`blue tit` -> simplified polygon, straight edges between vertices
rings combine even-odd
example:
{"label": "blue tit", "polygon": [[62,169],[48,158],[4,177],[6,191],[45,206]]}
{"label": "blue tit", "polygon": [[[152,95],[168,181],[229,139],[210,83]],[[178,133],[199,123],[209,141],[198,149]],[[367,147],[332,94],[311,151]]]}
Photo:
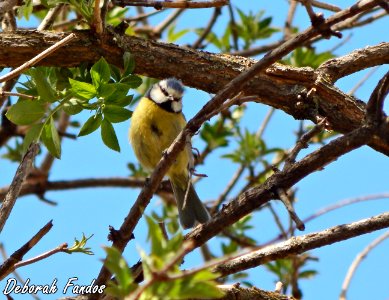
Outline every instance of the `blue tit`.
{"label": "blue tit", "polygon": [[[164,150],[168,148],[185,126],[186,122],[185,118],[182,112],[182,98],[184,90],[182,83],[178,80],[174,78],[169,78],[161,81],[153,85],[141,100],[133,113],[131,120],[131,126],[129,132],[129,139],[137,158],[143,167],[148,170],[153,170],[161,158]],[[194,160],[190,141],[188,141],[185,149],[179,153],[175,161],[167,173],[171,183],[176,201],[181,225],[185,228],[190,228],[194,226],[196,222],[203,223],[210,219],[210,215],[199,198],[190,180],[190,172],[193,168]]]}

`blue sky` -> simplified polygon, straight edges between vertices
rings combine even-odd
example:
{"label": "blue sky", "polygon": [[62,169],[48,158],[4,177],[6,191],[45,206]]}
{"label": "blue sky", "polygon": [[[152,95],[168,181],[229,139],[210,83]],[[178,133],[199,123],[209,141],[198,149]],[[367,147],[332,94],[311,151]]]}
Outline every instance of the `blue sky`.
{"label": "blue sky", "polygon": [[[33,284],[47,284],[58,278],[58,288],[63,287],[69,277],[79,277],[79,284],[89,284],[99,271],[104,253],[101,247],[107,244],[108,225],[119,227],[140,190],[117,188],[113,189],[101,188],[47,193],[46,198],[59,202],[57,207],[48,206],[33,196],[19,198],[3,231],[1,239],[9,255],[35,234],[44,224],[53,219],[54,227],[25,258],[30,258],[66,242],[71,245],[75,237],[80,239],[82,234],[95,234],[88,244],[96,252],[94,256],[58,254],[43,261],[20,269],[19,273],[25,278],[30,278]],[[388,181],[389,158],[367,147],[362,147],[301,181],[298,185],[296,211],[303,218],[321,208],[345,198],[389,191]],[[127,163],[136,160],[127,140],[128,122],[115,125],[122,151],[117,153],[107,149],[102,143],[98,132],[74,141],[66,139],[63,144],[62,158],[54,163],[49,180],[70,180],[76,178],[128,176]],[[320,272],[314,279],[301,281],[304,299],[335,299],[339,294],[341,285],[347,270],[354,257],[369,243],[385,231],[381,231],[312,251],[313,255],[319,257],[319,262],[310,262],[309,267]],[[389,266],[389,240],[372,252],[359,268],[351,284],[348,295],[350,299],[387,299],[389,294],[386,271]],[[238,167],[220,158],[229,148],[216,151],[197,171],[209,175],[195,187],[201,198],[206,201],[217,197]],[[323,230],[332,226],[355,221],[388,211],[389,205],[386,199],[358,204],[332,212],[307,224],[305,233]],[[269,147],[292,147],[295,141],[294,133],[298,127],[298,122],[281,111],[276,111],[264,135]],[[336,51],[337,55],[345,54],[351,50],[385,41],[384,29],[388,24],[388,17],[374,24],[358,29],[348,43]],[[232,1],[244,10],[265,9],[265,16],[274,16],[273,23],[281,27],[287,11],[286,1],[280,0],[269,2]],[[254,229],[249,233],[260,242],[267,242],[278,231],[271,216],[266,210],[255,214]],[[209,94],[187,87],[184,102],[184,112],[189,120],[210,98]],[[135,232],[136,240],[131,242],[124,253],[130,266],[138,261],[137,246],[147,249],[145,222],[143,218]],[[270,107],[258,104],[250,104],[242,123],[252,131],[257,130]],[[208,10],[194,10],[183,15],[182,22],[176,25],[178,29],[204,26],[212,12]],[[267,272],[262,266],[250,271],[250,281],[259,288],[273,290],[275,277]],[[388,69],[384,65],[355,94],[360,99],[366,101],[378,81]],[[0,159],[0,187],[9,184],[18,165]],[[339,81],[336,85],[343,91],[348,92],[368,71],[364,71]],[[310,24],[305,10],[299,7],[296,17],[296,23],[302,30]],[[196,251],[188,256],[184,268],[201,264],[201,255]],[[328,50],[338,44],[339,40],[333,38],[318,45],[320,51]],[[223,14],[215,28],[219,32],[223,30],[228,12],[224,9]],[[283,206],[277,202],[272,202],[286,224],[287,215]],[[156,196],[146,211],[159,210],[161,203]],[[193,140],[195,148],[203,149],[204,145],[196,135]],[[89,115],[83,112],[75,118],[85,123]],[[176,43],[185,44],[193,37],[191,33]],[[152,19],[156,24],[169,13],[165,12]],[[354,1],[342,1],[342,7],[350,6]],[[15,296],[15,299],[26,299],[31,296]],[[44,299],[54,299],[63,295],[58,294]],[[197,24],[193,26],[193,20],[202,20]],[[0,285],[2,291],[4,286],[4,280]],[[0,149],[0,154],[4,154],[4,149]],[[209,245],[217,245],[214,240]]]}

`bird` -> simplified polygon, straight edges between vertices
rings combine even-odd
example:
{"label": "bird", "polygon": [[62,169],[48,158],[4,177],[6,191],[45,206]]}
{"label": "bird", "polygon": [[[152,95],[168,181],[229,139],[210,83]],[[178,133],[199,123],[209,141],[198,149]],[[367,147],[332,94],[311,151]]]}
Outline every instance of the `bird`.
{"label": "bird", "polygon": [[[129,132],[129,139],[136,157],[142,166],[147,170],[151,171],[156,167],[164,152],[172,143],[186,125],[186,120],[182,112],[182,101],[184,90],[183,84],[177,78],[168,78],[155,83],[151,87],[142,98],[133,112]],[[188,140],[184,150],[179,153],[174,162],[167,172],[167,175],[171,183],[178,210],[179,218],[181,224],[184,229],[192,228],[198,223],[204,223],[210,220],[210,214],[198,196],[191,182],[191,175],[194,165],[194,158],[190,140]]]}

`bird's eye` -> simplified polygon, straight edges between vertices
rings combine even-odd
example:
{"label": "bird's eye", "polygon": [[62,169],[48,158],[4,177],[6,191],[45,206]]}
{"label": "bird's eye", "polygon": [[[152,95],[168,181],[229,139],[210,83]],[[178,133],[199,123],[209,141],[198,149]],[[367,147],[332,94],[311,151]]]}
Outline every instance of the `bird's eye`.
{"label": "bird's eye", "polygon": [[158,85],[164,95],[167,97],[169,96],[169,93],[165,90],[167,89],[164,89],[159,83]]}

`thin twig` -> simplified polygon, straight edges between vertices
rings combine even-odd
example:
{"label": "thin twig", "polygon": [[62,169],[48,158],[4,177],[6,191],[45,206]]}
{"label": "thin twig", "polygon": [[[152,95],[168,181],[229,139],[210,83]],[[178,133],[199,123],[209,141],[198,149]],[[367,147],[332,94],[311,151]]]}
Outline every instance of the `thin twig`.
{"label": "thin twig", "polygon": [[101,13],[100,15],[101,17],[103,32],[106,25],[106,18],[107,12],[108,14],[110,0],[103,0],[103,4],[101,8]]}
{"label": "thin twig", "polygon": [[228,53],[232,55],[247,57],[250,57],[261,54],[265,53],[274,49],[278,47],[284,43],[286,41],[282,40],[281,41],[277,41],[266,45],[254,47],[246,50],[234,51],[236,52]]}
{"label": "thin twig", "polygon": [[[246,168],[246,166],[241,165],[235,173],[230,181],[227,185],[225,189],[221,194],[217,200],[215,202],[212,209],[211,208],[212,214],[216,212],[220,209],[220,205],[225,201],[228,195],[236,184],[240,178]],[[275,110],[274,108],[271,108],[266,115],[261,125],[256,134],[256,136],[259,140],[262,136],[265,130],[268,125],[271,118]]]}
{"label": "thin twig", "polygon": [[[160,9],[162,10],[157,10],[149,12],[150,13],[146,13],[138,14],[137,16],[126,18],[125,21],[130,22],[136,22],[141,21],[155,15],[160,13],[166,10],[164,9]],[[145,26],[148,24],[144,24]]]}
{"label": "thin twig", "polygon": [[[3,31],[9,32],[13,32],[17,30],[17,26],[15,14],[13,10],[11,9],[4,14],[2,20],[1,20]],[[6,2],[11,2],[9,1],[3,1],[3,3]]]}
{"label": "thin twig", "polygon": [[346,300],[347,298],[346,296],[351,280],[362,260],[366,258],[369,253],[370,252],[381,243],[386,239],[389,238],[389,231],[386,231],[385,233],[376,239],[372,242],[361,252],[356,256],[354,260],[350,266],[348,270],[345,278],[342,285],[342,288],[339,300]]}
{"label": "thin twig", "polygon": [[[43,194],[48,191],[57,191],[70,190],[82,188],[111,187],[119,187],[140,188],[145,185],[145,180],[141,178],[129,177],[112,177],[110,178],[90,178],[70,180],[56,181],[46,181],[46,177],[44,181],[40,181],[36,182],[32,181],[28,181],[23,184],[19,196],[23,196],[31,194]],[[171,193],[172,191],[169,181],[163,181],[156,193]],[[0,202],[2,201],[10,187],[6,186],[7,187],[0,188]]]}
{"label": "thin twig", "polygon": [[0,82],[8,81],[9,80],[17,76],[27,69],[31,67],[46,57],[54,52],[61,47],[65,45],[75,38],[77,36],[73,33],[71,33],[63,39],[50,47],[36,56],[19,67],[13,70],[7,74],[1,77],[0,78]]}
{"label": "thin twig", "polygon": [[256,137],[261,139],[269,123],[271,118],[273,115],[275,111],[275,108],[271,107],[267,113],[261,125],[256,133]]}
{"label": "thin twig", "polygon": [[10,186],[6,195],[5,196],[0,209],[0,232],[2,232],[4,226],[12,210],[22,187],[23,182],[29,173],[32,167],[34,159],[38,152],[39,147],[38,144],[32,143],[28,149],[21,162],[17,170]]}
{"label": "thin twig", "polygon": [[380,11],[380,12],[370,17],[365,19],[358,22],[355,22],[351,25],[353,29],[354,28],[360,27],[371,23],[377,20],[382,18],[383,17],[388,15],[389,14],[385,11]]}
{"label": "thin twig", "polygon": [[300,151],[304,148],[308,148],[308,143],[314,136],[320,132],[325,124],[326,120],[325,118],[324,118],[310,130],[307,133],[303,134],[289,154],[285,161],[284,168],[286,170],[290,168],[296,161],[297,156]]}
{"label": "thin twig", "polygon": [[57,253],[62,252],[66,252],[68,245],[67,243],[63,243],[57,247],[44,253],[30,259],[18,262],[14,266],[15,269],[28,265],[32,264],[51,256]]}
{"label": "thin twig", "polygon": [[63,3],[59,3],[54,7],[49,10],[45,17],[40,24],[37,29],[38,31],[49,30],[52,26],[58,16],[62,10],[62,9],[67,5]]}
{"label": "thin twig", "polygon": [[297,2],[295,0],[291,0],[290,2],[289,0],[289,7],[287,16],[286,21],[284,27],[284,38],[282,39],[286,40],[291,37],[292,33],[292,26],[293,18],[294,18],[297,6]]}
{"label": "thin twig", "polygon": [[352,95],[354,95],[357,90],[375,73],[378,69],[379,68],[378,66],[373,68],[358,82],[357,83],[347,94]]}
{"label": "thin twig", "polygon": [[[139,15],[145,15],[145,12],[143,7],[142,6],[138,6],[137,5],[136,10],[138,14]],[[148,20],[147,18],[143,18],[140,20],[143,26],[148,26],[150,25]],[[156,10],[158,13],[158,11],[162,11],[165,9],[159,9],[161,10]]]}
{"label": "thin twig", "polygon": [[212,214],[216,212],[220,209],[221,204],[225,201],[228,195],[236,184],[245,170],[245,166],[241,165],[240,165],[237,171],[236,171],[231,179],[223,191],[215,202],[215,203],[212,208],[211,211]]}
{"label": "thin twig", "polygon": [[347,45],[350,40],[351,40],[352,34],[349,34],[338,43],[328,50],[328,52],[334,53],[332,52],[334,52],[338,49],[342,47],[343,45]]}
{"label": "thin twig", "polygon": [[173,1],[153,0],[136,1],[130,0],[114,0],[111,2],[115,5],[124,7],[125,6],[136,6],[149,7],[153,7],[157,9],[168,8],[191,8],[189,9],[200,8],[221,7],[228,4],[230,2],[227,0],[223,0],[203,1],[199,0],[199,1],[174,0]]}
{"label": "thin twig", "polygon": [[24,98],[29,99],[35,99],[38,97],[34,96],[28,95],[20,93],[14,92],[3,91],[0,87],[0,97],[5,97],[12,96]]}
{"label": "thin twig", "polygon": [[268,207],[275,221],[277,226],[279,229],[281,233],[280,235],[285,239],[287,239],[288,235],[283,225],[282,224],[280,219],[273,207],[271,203],[269,203],[265,206]]}
{"label": "thin twig", "polygon": [[[337,12],[341,11],[341,8],[334,5],[318,1],[314,0],[310,0],[312,6],[319,8],[325,9],[330,11]],[[304,4],[307,0],[294,0],[296,1]]]}
{"label": "thin twig", "polygon": [[103,26],[101,16],[100,0],[95,0],[94,5],[93,25],[95,32],[99,35],[101,35],[103,32]]}
{"label": "thin twig", "polygon": [[201,34],[198,38],[192,45],[191,47],[195,49],[197,49],[201,46],[203,42],[211,31],[213,27],[221,13],[221,8],[215,8],[211,18],[208,23],[204,30],[203,30]]}
{"label": "thin twig", "polygon": [[298,230],[303,231],[305,230],[305,226],[303,222],[301,220],[296,213],[294,208],[292,204],[292,202],[287,194],[283,189],[279,188],[277,191],[279,198],[283,203],[287,210],[291,218],[295,223]]}
{"label": "thin twig", "polygon": [[164,30],[176,20],[185,10],[186,9],[176,9],[163,21],[153,29],[154,34],[158,36],[160,36]]}
{"label": "thin twig", "polygon": [[238,39],[239,36],[237,30],[237,25],[235,19],[235,17],[231,3],[229,3],[228,6],[230,17],[230,24],[231,32],[233,40],[233,43],[235,51],[237,51],[239,50]]}
{"label": "thin twig", "polygon": [[[389,200],[389,193],[383,193],[381,194],[377,194],[364,196],[342,200],[332,205],[330,205],[320,209],[311,215],[303,219],[303,223],[305,224],[323,215],[340,208],[357,203],[362,202],[368,201],[388,198]],[[280,235],[270,240],[262,245],[262,247],[273,244],[278,241],[280,241],[283,237],[284,236]]]}
{"label": "thin twig", "polygon": [[26,243],[20,248],[11,255],[0,267],[0,280],[4,279],[7,275],[13,272],[15,264],[21,261],[22,260],[24,255],[29,251],[49,232],[53,225],[51,220],[46,225],[39,230],[37,234],[36,234]]}
{"label": "thin twig", "polygon": [[[0,251],[4,261],[8,258],[8,256],[5,249],[4,245],[1,242],[0,244]],[[26,281],[24,280],[16,270],[14,270],[13,273],[12,273],[17,280],[19,282],[23,284],[21,285],[24,285]],[[34,294],[30,294],[34,299],[38,300],[41,299]]]}

